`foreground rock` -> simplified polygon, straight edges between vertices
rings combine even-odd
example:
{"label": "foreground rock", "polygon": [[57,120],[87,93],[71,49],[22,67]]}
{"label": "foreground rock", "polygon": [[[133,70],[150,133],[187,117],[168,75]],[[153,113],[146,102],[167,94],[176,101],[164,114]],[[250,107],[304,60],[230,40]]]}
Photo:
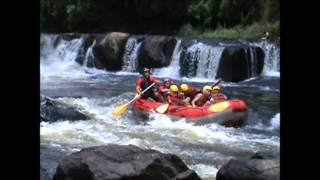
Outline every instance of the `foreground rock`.
{"label": "foreground rock", "polygon": [[276,153],[268,152],[259,152],[254,155],[248,160],[231,160],[217,172],[216,180],[249,180],[247,179],[254,180],[279,180],[280,178],[280,162],[279,157]]}
{"label": "foreground rock", "polygon": [[110,144],[111,145],[86,148],[63,159],[59,165],[53,178],[55,180],[123,180],[146,180],[150,179],[155,180],[180,180],[184,179],[193,180],[200,180],[199,176],[192,170],[188,169],[181,159],[174,155],[170,154],[163,154],[154,150],[144,150],[132,145],[125,146]]}
{"label": "foreground rock", "polygon": [[60,102],[56,101],[45,96],[41,95],[40,115],[40,121],[50,122],[54,122],[58,120],[69,120],[73,121],[78,120],[87,120],[90,118],[80,112],[76,109]]}

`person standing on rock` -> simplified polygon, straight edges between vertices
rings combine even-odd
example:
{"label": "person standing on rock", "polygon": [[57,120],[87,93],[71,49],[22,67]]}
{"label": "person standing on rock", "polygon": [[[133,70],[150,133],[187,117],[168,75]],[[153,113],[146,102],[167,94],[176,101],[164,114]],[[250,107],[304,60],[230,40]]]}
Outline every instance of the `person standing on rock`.
{"label": "person standing on rock", "polygon": [[[146,99],[150,98],[156,101],[163,101],[163,99],[159,93],[156,90],[155,86],[161,82],[155,78],[156,77],[150,75],[150,69],[145,67],[146,68],[143,68],[142,76],[137,80],[136,91],[136,92],[139,96],[141,94],[141,98],[144,99]],[[143,94],[142,95],[141,92],[148,87],[154,83],[157,83],[153,87],[148,90]]]}
{"label": "person standing on rock", "polygon": [[271,36],[271,35],[267,30],[264,35],[265,36],[260,39],[264,40],[270,40]]}

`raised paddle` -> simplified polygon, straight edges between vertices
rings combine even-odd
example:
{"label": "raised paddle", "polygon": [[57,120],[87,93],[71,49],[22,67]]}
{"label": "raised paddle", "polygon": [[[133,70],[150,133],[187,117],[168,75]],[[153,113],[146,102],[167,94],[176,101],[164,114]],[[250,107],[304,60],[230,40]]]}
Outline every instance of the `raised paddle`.
{"label": "raised paddle", "polygon": [[222,80],[223,79],[219,79],[215,84],[210,87],[213,87],[219,84]]}
{"label": "raised paddle", "polygon": [[130,104],[138,98],[149,89],[156,84],[154,83],[152,84],[143,91],[142,91],[140,95],[137,95],[131,100],[127,103],[120,105],[113,109],[112,114],[114,116],[121,116],[127,109]]}

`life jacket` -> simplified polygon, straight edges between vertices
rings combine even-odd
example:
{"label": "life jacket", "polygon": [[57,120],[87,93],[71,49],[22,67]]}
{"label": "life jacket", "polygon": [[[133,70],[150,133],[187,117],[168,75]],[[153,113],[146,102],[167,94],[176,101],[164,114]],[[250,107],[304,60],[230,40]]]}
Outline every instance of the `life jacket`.
{"label": "life jacket", "polygon": [[195,87],[191,86],[190,85],[188,91],[184,92],[184,97],[187,98],[185,97],[190,97],[191,101],[198,93],[201,93],[201,90]]}
{"label": "life jacket", "polygon": [[171,92],[167,94],[166,98],[169,100],[170,99],[172,104],[175,105],[181,106],[185,106],[185,104],[182,99],[175,95]]}
{"label": "life jacket", "polygon": [[170,88],[166,88],[165,85],[161,84],[157,89],[157,90],[162,96],[166,97],[169,93],[171,91],[164,91],[164,89],[168,89]]}
{"label": "life jacket", "polygon": [[[147,81],[143,76],[139,78],[137,82],[141,81],[141,83],[140,87],[142,91],[151,85],[152,85],[153,81],[154,78],[151,76],[150,75]],[[147,90],[142,96],[142,97],[147,96],[151,96],[149,95],[153,94],[153,90],[154,92],[153,88],[151,88]]]}
{"label": "life jacket", "polygon": [[213,94],[212,97],[214,101],[214,103],[216,103],[220,102],[225,101],[225,95],[222,93],[215,93],[217,94]]}
{"label": "life jacket", "polygon": [[200,107],[204,105],[205,105],[205,104],[211,97],[211,95],[209,94],[202,94],[202,95],[195,103],[196,106]]}

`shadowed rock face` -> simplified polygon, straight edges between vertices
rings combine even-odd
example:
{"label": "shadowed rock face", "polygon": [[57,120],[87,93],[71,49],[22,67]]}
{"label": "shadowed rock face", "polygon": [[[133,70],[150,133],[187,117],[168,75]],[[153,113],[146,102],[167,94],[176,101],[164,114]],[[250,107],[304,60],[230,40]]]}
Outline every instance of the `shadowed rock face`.
{"label": "shadowed rock face", "polygon": [[110,144],[111,145],[86,148],[63,159],[59,165],[54,176],[53,180],[112,180],[145,180],[149,179],[158,180],[167,180],[175,179],[180,180],[184,179],[193,180],[201,180],[196,173],[188,168],[180,158],[171,154],[163,154],[154,150],[144,150],[132,145],[124,146],[120,145]]}
{"label": "shadowed rock face", "polygon": [[258,152],[249,159],[247,160],[231,160],[224,166],[218,171],[216,178],[218,180],[248,180],[246,179],[255,180],[279,180],[280,178],[280,162],[279,157],[280,156],[275,153],[271,152]]}
{"label": "shadowed rock face", "polygon": [[81,120],[87,120],[90,118],[80,112],[74,108],[67,105],[48,98],[49,97],[41,96],[40,115],[40,121],[50,122],[54,122],[58,120],[68,120],[72,121]]}
{"label": "shadowed rock face", "polygon": [[147,36],[142,43],[138,56],[139,63],[139,67],[147,67],[158,68],[165,67],[169,66],[174,49],[177,42],[177,41],[174,37],[162,36]]}
{"label": "shadowed rock face", "polygon": [[97,68],[105,68],[112,71],[117,71],[121,70],[123,62],[122,61],[122,57],[126,43],[129,37],[129,35],[130,34],[117,32],[107,33],[106,35],[103,39],[103,40],[98,43],[93,48],[94,54],[97,59],[95,59],[95,63],[98,64]]}
{"label": "shadowed rock face", "polygon": [[264,59],[264,53],[262,49],[258,47],[254,47],[238,46],[233,47],[226,47],[222,53],[219,63],[219,66],[217,74],[217,78],[220,78],[225,81],[238,82],[249,78],[254,75],[260,75],[263,69]]}

